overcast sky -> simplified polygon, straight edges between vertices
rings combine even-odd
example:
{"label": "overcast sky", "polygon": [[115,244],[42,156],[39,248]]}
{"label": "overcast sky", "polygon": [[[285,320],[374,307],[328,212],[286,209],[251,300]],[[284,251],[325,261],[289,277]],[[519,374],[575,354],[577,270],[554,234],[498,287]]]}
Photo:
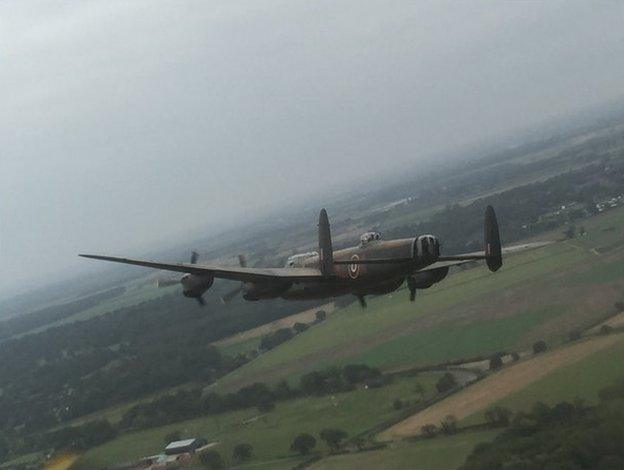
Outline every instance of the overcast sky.
{"label": "overcast sky", "polygon": [[503,2],[265,0],[157,1],[50,1],[4,0],[0,4],[0,294],[59,272],[68,273],[86,263],[75,256],[82,251],[134,254],[141,247],[178,239],[187,231],[200,226],[215,227],[248,214],[315,193],[323,185],[354,184],[355,178],[410,164],[445,149],[507,133],[624,94],[624,1],[583,1]]}

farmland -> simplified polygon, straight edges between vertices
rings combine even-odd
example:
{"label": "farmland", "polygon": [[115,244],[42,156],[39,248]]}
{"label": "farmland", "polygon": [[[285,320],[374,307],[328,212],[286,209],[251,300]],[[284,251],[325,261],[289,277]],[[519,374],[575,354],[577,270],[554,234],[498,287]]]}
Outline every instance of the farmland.
{"label": "farmland", "polygon": [[302,431],[318,435],[323,428],[336,427],[343,429],[351,436],[361,433],[379,422],[387,420],[398,414],[391,404],[396,398],[409,402],[420,401],[422,397],[416,390],[417,384],[423,386],[425,398],[433,394],[434,384],[440,374],[428,373],[412,378],[401,379],[386,387],[375,389],[361,389],[353,392],[331,395],[318,398],[314,397],[299,399],[278,403],[276,409],[266,414],[253,409],[205,417],[139,432],[128,433],[102,446],[93,449],[84,454],[73,468],[78,469],[91,469],[156,453],[163,448],[165,435],[176,430],[181,430],[185,436],[200,435],[220,442],[219,451],[225,456],[229,456],[233,446],[241,442],[249,442],[254,448],[255,460],[260,461],[287,457],[292,454],[289,448],[294,437]]}

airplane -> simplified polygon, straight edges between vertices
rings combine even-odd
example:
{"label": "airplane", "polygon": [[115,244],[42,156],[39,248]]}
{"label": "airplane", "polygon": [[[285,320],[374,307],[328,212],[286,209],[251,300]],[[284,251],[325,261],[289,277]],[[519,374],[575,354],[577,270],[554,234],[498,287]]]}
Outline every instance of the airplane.
{"label": "airplane", "polygon": [[486,207],[484,221],[484,251],[447,256],[441,255],[439,238],[429,234],[403,239],[383,240],[379,232],[363,233],[357,246],[334,251],[332,247],[332,241],[328,216],[325,208],[320,211],[318,226],[318,251],[294,255],[288,258],[284,267],[270,268],[247,267],[243,257],[239,257],[240,267],[229,267],[197,263],[197,254],[193,253],[190,263],[165,263],[147,260],[80,253],[82,257],[184,273],[178,282],[182,285],[184,296],[196,299],[200,305],[204,305],[203,295],[213,284],[215,278],[240,281],[241,285],[221,299],[225,302],[242,292],[242,298],[248,301],[281,298],[288,300],[324,299],[346,295],[355,295],[364,309],[367,305],[365,296],[387,294],[396,290],[406,281],[411,301],[415,301],[417,289],[426,289],[441,281],[448,275],[450,267],[478,260],[484,260],[490,271],[494,272],[501,268],[504,254],[542,246],[551,242],[539,242],[502,248],[496,214],[491,206]]}

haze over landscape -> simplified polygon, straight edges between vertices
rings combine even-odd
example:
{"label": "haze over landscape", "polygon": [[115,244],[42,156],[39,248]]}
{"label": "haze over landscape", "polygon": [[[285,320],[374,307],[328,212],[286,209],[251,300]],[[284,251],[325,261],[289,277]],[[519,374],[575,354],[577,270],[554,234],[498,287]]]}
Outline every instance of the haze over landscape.
{"label": "haze over landscape", "polygon": [[3,110],[0,121],[0,470],[222,469],[399,470],[584,469],[624,468],[624,75],[624,4],[620,1],[268,1],[26,1],[0,2],[0,98]]}
{"label": "haze over landscape", "polygon": [[3,106],[0,169],[1,258],[0,293],[82,267],[75,253],[85,250],[112,252],[137,250],[232,223],[329,188],[358,186],[358,179],[423,163],[436,154],[502,135],[621,95],[624,81],[624,42],[621,35],[622,4],[618,2],[376,2],[227,2],[4,2],[0,7],[0,40],[4,66],[0,86]]}

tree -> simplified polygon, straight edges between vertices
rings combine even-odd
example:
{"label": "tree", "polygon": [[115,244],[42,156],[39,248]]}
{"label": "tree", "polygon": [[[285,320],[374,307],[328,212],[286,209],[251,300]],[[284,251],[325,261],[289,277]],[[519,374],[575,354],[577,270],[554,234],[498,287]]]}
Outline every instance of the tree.
{"label": "tree", "polygon": [[404,404],[402,400],[397,398],[398,399],[395,399],[393,403],[393,408],[396,410],[401,410],[399,409],[403,408]]}
{"label": "tree", "polygon": [[617,311],[620,312],[624,311],[624,302],[620,301],[618,301],[614,303],[614,306]]}
{"label": "tree", "polygon": [[503,363],[502,358],[500,354],[495,354],[497,355],[492,356],[489,361],[489,369],[492,370],[496,370],[502,367]]}
{"label": "tree", "polygon": [[565,237],[566,235],[566,238],[570,239],[574,238],[576,231],[576,226],[572,224],[571,226],[570,224],[564,232]]}
{"label": "tree", "polygon": [[301,333],[305,331],[309,328],[309,325],[305,323],[298,322],[293,325],[293,329],[298,333]]}
{"label": "tree", "polygon": [[485,412],[485,418],[488,424],[492,426],[507,426],[510,422],[513,412],[507,408],[499,406],[490,409]]}
{"label": "tree", "polygon": [[235,461],[239,462],[243,462],[249,460],[252,456],[253,448],[250,444],[246,443],[241,443],[236,445],[233,449],[232,455]]}
{"label": "tree", "polygon": [[424,437],[428,438],[432,438],[436,436],[438,431],[437,427],[435,425],[431,424],[427,424],[427,425],[422,426],[421,431]]}
{"label": "tree", "polygon": [[448,372],[440,378],[436,384],[436,388],[439,393],[444,393],[456,387],[457,386],[457,382],[454,375]]}
{"label": "tree", "polygon": [[225,467],[224,462],[221,456],[217,451],[213,450],[209,450],[201,453],[199,459],[203,466],[208,469],[213,470],[219,470]]}
{"label": "tree", "polygon": [[340,443],[347,437],[347,433],[345,431],[338,429],[329,428],[321,431],[320,435],[321,439],[325,441],[332,451],[337,451],[340,447]]}
{"label": "tree", "polygon": [[457,418],[453,415],[447,415],[441,423],[440,427],[443,433],[448,435],[453,434],[457,432]]}
{"label": "tree", "polygon": [[353,443],[356,447],[358,451],[362,451],[366,443],[366,440],[362,437],[357,437],[352,440]]}
{"label": "tree", "polygon": [[300,433],[294,440],[290,448],[292,451],[300,453],[302,455],[307,455],[316,445],[316,439],[312,435],[305,433]]}
{"label": "tree", "polygon": [[347,382],[354,384],[359,383],[378,378],[381,374],[380,370],[376,368],[363,364],[347,364],[343,369],[342,373]]}
{"label": "tree", "polygon": [[606,335],[610,334],[613,330],[614,329],[610,326],[605,324],[606,325],[602,325],[600,329],[600,334],[605,335]]}
{"label": "tree", "polygon": [[164,436],[164,442],[166,445],[174,441],[177,441],[181,439],[181,432],[178,430],[169,433]]}
{"label": "tree", "polygon": [[325,311],[324,310],[320,310],[315,313],[315,322],[319,323],[324,321],[325,320],[327,315]]}
{"label": "tree", "polygon": [[536,354],[542,353],[546,351],[547,349],[547,344],[544,340],[539,340],[533,344],[533,353]]}
{"label": "tree", "polygon": [[294,334],[291,328],[281,328],[274,332],[263,336],[260,343],[259,348],[263,350],[268,350],[272,349],[294,337]]}
{"label": "tree", "polygon": [[520,358],[520,356],[518,352],[515,351],[511,353],[511,357],[513,362],[517,362]]}

